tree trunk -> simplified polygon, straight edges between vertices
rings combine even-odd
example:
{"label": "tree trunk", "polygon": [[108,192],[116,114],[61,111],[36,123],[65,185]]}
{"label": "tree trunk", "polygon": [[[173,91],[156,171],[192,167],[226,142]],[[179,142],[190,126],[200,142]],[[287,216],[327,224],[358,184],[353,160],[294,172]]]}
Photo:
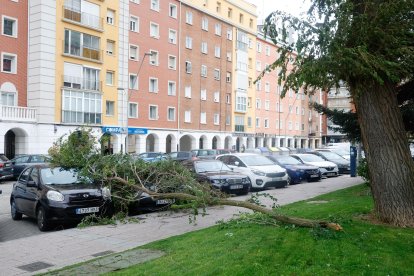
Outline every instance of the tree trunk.
{"label": "tree trunk", "polygon": [[402,117],[398,107],[395,86],[388,84],[376,85],[372,91],[367,91],[357,94],[351,89],[358,114],[364,148],[369,167],[371,188],[373,196],[376,213],[381,220],[396,226],[407,227],[414,227],[414,162],[411,157],[409,149],[408,141],[404,127]]}

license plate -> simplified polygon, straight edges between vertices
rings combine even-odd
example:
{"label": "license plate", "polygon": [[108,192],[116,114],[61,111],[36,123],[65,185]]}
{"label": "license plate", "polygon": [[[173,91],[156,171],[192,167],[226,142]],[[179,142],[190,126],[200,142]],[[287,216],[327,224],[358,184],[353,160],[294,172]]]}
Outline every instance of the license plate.
{"label": "license plate", "polygon": [[6,162],[4,167],[11,167],[11,164],[7,163]]}
{"label": "license plate", "polygon": [[175,200],[171,199],[158,199],[160,200],[156,200],[156,205],[158,205],[171,204],[175,202]]}
{"label": "license plate", "polygon": [[334,173],[327,173],[327,176],[336,176],[336,174]]}
{"label": "license plate", "polygon": [[91,207],[87,208],[77,208],[76,210],[76,214],[81,214],[92,213],[99,212],[99,207]]}
{"label": "license plate", "polygon": [[243,185],[230,185],[230,189],[234,190],[235,189],[243,189]]}
{"label": "license plate", "polygon": [[317,174],[313,174],[309,176],[312,178],[315,178],[320,176]]}

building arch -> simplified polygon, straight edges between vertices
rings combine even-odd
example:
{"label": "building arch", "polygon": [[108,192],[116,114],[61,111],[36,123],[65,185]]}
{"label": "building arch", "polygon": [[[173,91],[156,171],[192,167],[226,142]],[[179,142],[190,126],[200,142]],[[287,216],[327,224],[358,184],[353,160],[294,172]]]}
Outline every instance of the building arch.
{"label": "building arch", "polygon": [[159,138],[157,134],[151,133],[146,138],[146,152],[155,152],[159,151]]}
{"label": "building arch", "polygon": [[188,134],[183,136],[180,139],[179,145],[180,147],[180,151],[190,151],[190,150],[195,148],[196,143],[196,139],[191,135]]}
{"label": "building arch", "polygon": [[28,153],[28,133],[24,130],[20,128],[12,128],[5,133],[4,138],[4,154],[10,159],[14,158],[17,155],[25,154]]}
{"label": "building arch", "polygon": [[176,151],[176,143],[177,145],[176,137],[174,135],[170,134],[166,137],[166,153],[170,153],[171,152]]}

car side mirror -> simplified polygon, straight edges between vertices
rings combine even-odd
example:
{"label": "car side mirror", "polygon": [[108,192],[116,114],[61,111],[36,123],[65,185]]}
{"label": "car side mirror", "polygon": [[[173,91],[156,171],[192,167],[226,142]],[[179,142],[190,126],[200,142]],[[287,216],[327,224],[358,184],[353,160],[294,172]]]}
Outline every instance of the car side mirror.
{"label": "car side mirror", "polygon": [[36,182],[32,180],[27,182],[27,187],[37,187],[38,186]]}

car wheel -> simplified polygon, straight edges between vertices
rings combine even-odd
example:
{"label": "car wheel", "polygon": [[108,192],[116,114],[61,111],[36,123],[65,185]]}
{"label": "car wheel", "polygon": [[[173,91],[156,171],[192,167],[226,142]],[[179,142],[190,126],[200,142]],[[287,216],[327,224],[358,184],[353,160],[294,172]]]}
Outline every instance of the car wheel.
{"label": "car wheel", "polygon": [[11,215],[13,220],[21,220],[22,218],[22,213],[18,212],[14,199],[11,203]]}
{"label": "car wheel", "polygon": [[48,220],[47,221],[46,216],[44,208],[41,206],[40,206],[37,211],[37,217],[36,215],[37,220],[37,224],[40,231],[47,231],[50,227]]}
{"label": "car wheel", "polygon": [[288,175],[287,184],[286,186],[289,186],[293,184],[292,181],[291,177],[289,176]]}

